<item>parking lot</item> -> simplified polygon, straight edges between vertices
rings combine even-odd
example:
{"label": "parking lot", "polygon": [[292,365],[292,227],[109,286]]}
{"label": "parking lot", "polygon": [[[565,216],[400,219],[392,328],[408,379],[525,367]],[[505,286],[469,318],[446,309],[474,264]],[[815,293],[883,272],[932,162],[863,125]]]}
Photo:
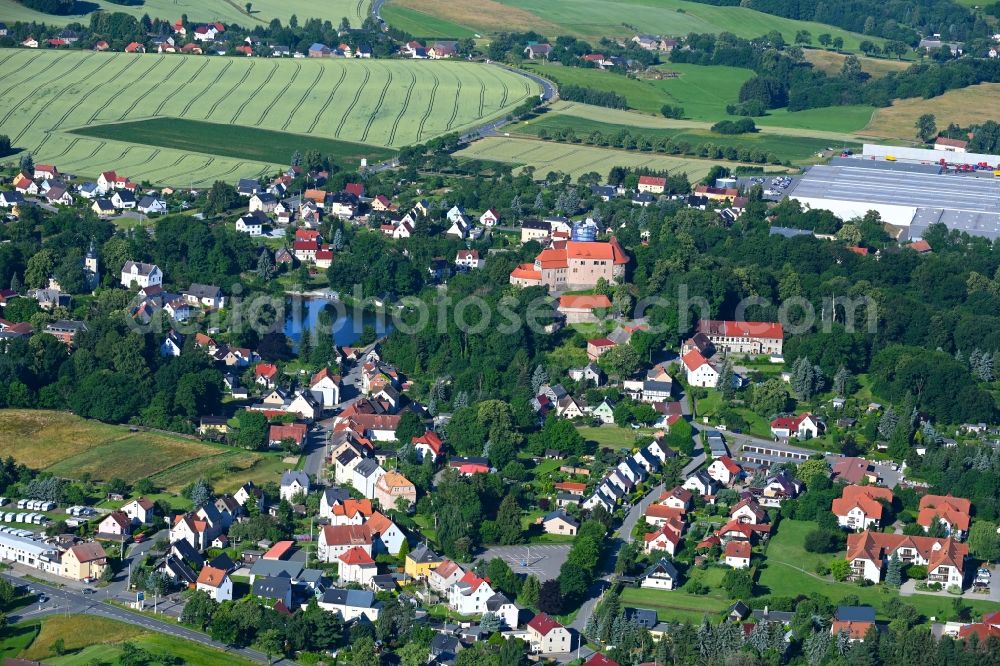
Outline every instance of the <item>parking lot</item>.
{"label": "parking lot", "polygon": [[760,186],[763,191],[763,199],[771,201],[778,201],[785,197],[797,177],[784,175],[778,176],[762,176],[742,177],[737,180],[737,187],[742,191],[746,191],[755,186]]}
{"label": "parking lot", "polygon": [[543,582],[547,580],[556,578],[562,565],[567,559],[571,544],[539,544],[537,545],[509,546],[501,546],[490,548],[479,555],[477,559],[488,562],[493,559],[499,557],[508,563],[514,573],[520,574],[533,575]]}

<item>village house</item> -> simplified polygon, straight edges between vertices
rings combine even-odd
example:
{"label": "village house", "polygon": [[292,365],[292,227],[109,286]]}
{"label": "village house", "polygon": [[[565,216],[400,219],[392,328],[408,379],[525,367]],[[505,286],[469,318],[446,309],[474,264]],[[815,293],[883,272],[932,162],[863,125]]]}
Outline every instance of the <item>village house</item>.
{"label": "village house", "polygon": [[729,487],[743,475],[743,468],[739,465],[728,456],[722,456],[713,460],[706,470],[709,476],[724,486]]}
{"label": "village house", "polygon": [[385,510],[393,510],[398,507],[401,500],[407,508],[416,503],[416,489],[413,483],[397,472],[390,471],[384,473],[375,484],[374,494],[381,507]]}
{"label": "village house", "polygon": [[370,555],[363,547],[355,546],[342,553],[337,557],[338,573],[338,583],[343,584],[355,583],[364,587],[370,586],[372,578],[377,574],[377,565]]}
{"label": "village house", "polygon": [[778,417],[771,421],[770,426],[772,435],[779,439],[788,439],[792,437],[799,439],[807,439],[816,438],[824,430],[823,423],[808,412],[794,417],[788,416]]}
{"label": "village house", "polygon": [[231,601],[233,598],[233,586],[232,581],[225,571],[211,566],[206,565],[200,572],[196,584],[196,590],[204,592],[216,602]]}
{"label": "village house", "polygon": [[449,588],[448,603],[450,608],[461,615],[481,615],[487,611],[486,603],[495,593],[488,580],[480,577],[470,571]]}
{"label": "village house", "polygon": [[876,583],[881,581],[884,568],[894,553],[905,566],[920,565],[927,567],[927,582],[939,582],[946,587],[963,588],[965,562],[969,553],[969,547],[950,538],[938,538],[866,531],[848,535],[846,559],[850,563],[853,579],[864,579]]}
{"label": "village house", "polygon": [[558,509],[545,515],[541,521],[544,531],[549,534],[571,536],[575,536],[579,527],[579,522],[568,514],[562,509]]}
{"label": "village house", "polygon": [[752,550],[751,545],[748,541],[738,540],[733,539],[726,543],[723,553],[724,556],[723,560],[726,565],[736,569],[740,569],[749,568],[750,564]]}
{"label": "village house", "polygon": [[444,443],[435,431],[427,430],[423,435],[410,439],[419,460],[423,461],[425,457],[429,456],[431,461],[434,463],[442,452]]}
{"label": "village house", "polygon": [[876,626],[876,614],[875,609],[869,606],[840,606],[835,612],[834,618],[831,624],[830,633],[837,637],[844,635],[849,642],[863,642],[868,631]]}
{"label": "village house", "polygon": [[181,294],[189,304],[201,307],[216,309],[220,309],[225,307],[225,297],[220,287],[212,285],[208,285],[192,283],[189,288]]}
{"label": "village house", "polygon": [[546,654],[556,654],[567,653],[572,650],[572,635],[565,627],[544,613],[538,613],[526,625],[527,640],[533,653]]}
{"label": "village house", "polygon": [[95,542],[88,542],[74,545],[64,552],[61,559],[61,576],[75,581],[90,581],[100,579],[108,565],[106,553],[101,545]]}
{"label": "village house", "polygon": [[679,583],[679,575],[676,568],[669,560],[664,557],[659,560],[646,569],[642,576],[641,587],[653,589],[673,590]]}
{"label": "village house", "polygon": [[838,519],[838,524],[842,527],[854,530],[866,530],[872,527],[879,529],[884,509],[882,502],[892,503],[893,499],[892,491],[888,489],[874,486],[864,486],[850,485],[843,488],[842,496],[833,500],[832,511]]}
{"label": "village house", "polygon": [[240,233],[245,233],[251,236],[258,236],[262,235],[264,225],[268,224],[269,220],[265,214],[259,211],[251,211],[237,219],[235,227],[236,231]]}
{"label": "village house", "polygon": [[317,550],[317,556],[322,562],[335,563],[340,556],[353,548],[359,548],[370,556],[372,552],[372,538],[370,530],[366,525],[324,525],[320,531]]}
{"label": "village house", "polygon": [[425,543],[421,543],[405,556],[404,563],[404,572],[409,576],[416,579],[427,578],[433,570],[446,561],[438,555]]}
{"label": "village house", "polygon": [[121,511],[125,513],[133,524],[146,524],[151,522],[155,515],[155,506],[153,502],[144,497],[139,497],[128,502],[121,507]]}
{"label": "village house", "polygon": [[432,590],[441,595],[446,595],[451,586],[463,577],[466,573],[460,565],[450,560],[444,560],[432,570],[427,577],[428,584]]}
{"label": "village house", "polygon": [[307,474],[300,471],[288,470],[283,473],[281,480],[279,493],[280,499],[292,502],[295,497],[300,494],[304,494],[309,492],[310,484],[309,478]]}
{"label": "village house", "polygon": [[481,258],[478,250],[470,249],[457,251],[455,259],[456,266],[468,269],[478,269],[485,266],[485,260]]}
{"label": "village house", "polygon": [[667,181],[665,177],[658,177],[645,175],[639,177],[637,188],[639,192],[654,194],[663,194],[665,190]]}
{"label": "village house", "polygon": [[958,540],[963,540],[968,533],[970,522],[971,503],[968,499],[954,497],[950,494],[945,496],[935,495],[925,495],[920,498],[917,523],[923,527],[925,532],[929,532],[935,520],[939,522],[949,536]]}
{"label": "village house", "polygon": [[686,371],[686,378],[689,385],[694,386],[712,388],[717,387],[721,374],[697,349],[692,349],[682,356],[682,361]]}
{"label": "village house", "polygon": [[616,346],[616,343],[607,338],[597,338],[599,339],[587,340],[587,354],[590,361],[596,361],[605,353]]}
{"label": "village house", "polygon": [[676,518],[665,522],[654,532],[649,532],[643,535],[644,549],[647,554],[658,551],[662,551],[672,556],[677,554],[677,548],[680,544],[684,529],[684,518]]}
{"label": "village house", "polygon": [[127,536],[131,533],[132,523],[131,519],[122,511],[116,510],[106,515],[104,519],[99,523],[97,533],[103,537],[122,537]]}
{"label": "village house", "polygon": [[154,264],[131,261],[125,263],[121,271],[121,275],[120,284],[126,288],[131,288],[133,284],[141,288],[160,285],[162,284],[163,276],[159,267]]}

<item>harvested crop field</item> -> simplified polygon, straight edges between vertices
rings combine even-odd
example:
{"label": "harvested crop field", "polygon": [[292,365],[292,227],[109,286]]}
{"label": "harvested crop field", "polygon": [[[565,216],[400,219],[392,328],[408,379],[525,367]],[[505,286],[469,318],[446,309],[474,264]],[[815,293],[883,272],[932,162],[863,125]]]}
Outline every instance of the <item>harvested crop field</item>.
{"label": "harvested crop field", "polygon": [[[269,133],[266,143],[289,145],[315,137],[344,143],[327,144],[333,158],[354,169],[365,155],[371,163],[387,156],[386,148],[415,144],[445,133],[462,130],[497,117],[538,91],[535,83],[500,67],[460,62],[306,59],[219,58],[199,56],[20,50],[0,50],[0,123],[15,148],[32,151],[36,160],[57,163],[63,172],[92,177],[109,168],[157,184],[203,186],[217,180],[261,174],[286,165],[290,153],[255,158],[233,155],[238,143],[249,139],[240,132],[246,127],[282,134],[276,139]],[[136,141],[114,124],[151,119],[173,119],[213,124],[209,133],[193,128],[194,136],[167,138],[152,125],[136,125]],[[357,143],[379,147],[369,151]],[[82,136],[85,131],[103,136]]]}
{"label": "harvested crop field", "polygon": [[944,129],[952,122],[964,127],[969,125],[997,119],[996,100],[1000,99],[1000,84],[986,83],[949,91],[939,96],[928,99],[918,98],[896,100],[890,107],[878,109],[871,121],[861,134],[873,137],[894,139],[912,142],[917,140],[915,124],[920,115],[927,113],[934,114],[937,127]]}

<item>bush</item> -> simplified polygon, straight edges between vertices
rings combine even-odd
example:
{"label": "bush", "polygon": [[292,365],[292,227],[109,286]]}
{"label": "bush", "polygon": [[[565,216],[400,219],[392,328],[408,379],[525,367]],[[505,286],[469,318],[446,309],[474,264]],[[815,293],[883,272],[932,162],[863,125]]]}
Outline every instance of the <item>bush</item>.
{"label": "bush", "polygon": [[833,530],[819,529],[815,529],[807,534],[804,541],[804,547],[806,551],[814,553],[829,553],[839,551],[843,546],[844,538],[842,534]]}
{"label": "bush", "polygon": [[815,573],[821,576],[825,576],[830,574],[830,569],[828,565],[821,562],[816,565],[815,569]]}
{"label": "bush", "polygon": [[712,132],[729,135],[748,133],[752,133],[757,131],[756,125],[752,119],[747,116],[735,121],[729,120],[723,120],[716,123],[711,127]]}
{"label": "bush", "polygon": [[920,565],[912,565],[907,567],[905,571],[907,577],[916,580],[926,580],[927,576],[927,570],[926,566]]}

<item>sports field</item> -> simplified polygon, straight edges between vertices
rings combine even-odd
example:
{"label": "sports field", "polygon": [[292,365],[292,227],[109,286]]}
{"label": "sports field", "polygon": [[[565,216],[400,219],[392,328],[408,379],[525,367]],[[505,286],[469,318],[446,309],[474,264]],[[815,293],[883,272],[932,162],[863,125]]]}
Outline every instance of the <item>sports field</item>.
{"label": "sports field", "polygon": [[283,470],[279,457],[204,443],[193,439],[155,432],[131,432],[129,428],[83,419],[67,413],[39,410],[0,410],[0,457],[10,456],[32,468],[49,472],[65,478],[76,478],[87,472],[97,481],[118,477],[131,484],[145,477],[170,492],[176,492],[198,477],[215,481],[218,490],[234,490],[245,480],[275,480]]}
{"label": "sports field", "polygon": [[[123,12],[139,18],[146,15],[177,21],[184,13],[192,23],[221,21],[225,24],[233,23],[251,27],[256,24],[266,24],[276,17],[286,26],[293,13],[302,25],[309,18],[320,18],[338,25],[342,18],[346,16],[354,27],[359,27],[370,12],[371,0],[325,0],[318,2],[307,0],[253,0],[251,7],[251,14],[247,14],[244,1],[228,0],[147,0],[137,5],[123,5],[104,0],[86,0],[79,5],[88,6],[92,11]],[[32,10],[13,0],[0,0],[0,20],[9,24],[16,21],[27,22],[33,21],[53,25],[66,25],[77,22],[87,25],[90,19],[86,13],[62,16],[47,14]]]}
{"label": "sports field", "polygon": [[[574,179],[585,173],[596,172],[604,178],[613,166],[621,166],[633,168],[644,167],[672,172],[686,172],[691,181],[703,178],[716,162],[708,160],[595,147],[579,144],[566,144],[515,137],[487,137],[472,144],[455,155],[459,157],[507,162],[522,166],[533,166],[540,178],[551,171],[570,174]],[[738,166],[736,162],[726,162],[727,166]]]}
{"label": "sports field", "polygon": [[856,50],[860,41],[866,37],[824,24],[783,18],[741,7],[722,7],[681,0],[621,0],[614,2],[603,0],[549,0],[543,3],[536,0],[390,0],[390,5],[396,4],[420,11],[482,33],[534,30],[551,37],[568,34],[587,39],[596,44],[601,37],[631,37],[638,32],[678,36],[694,33],[730,32],[742,37],[757,37],[774,30],[780,31],[788,42],[792,43],[798,30],[808,30],[815,36],[824,33],[843,38],[846,50]]}
{"label": "sports field", "polygon": [[[538,91],[529,79],[497,67],[464,62],[302,59],[249,59],[16,49],[0,51],[0,124],[16,148],[33,151],[36,160],[57,163],[62,171],[90,177],[106,169],[115,169],[136,180],[198,187],[219,179],[255,176],[287,164],[292,152],[281,149],[306,143],[310,137],[385,147],[398,147],[421,142],[447,132],[460,131],[496,117]],[[365,155],[371,162],[386,157],[386,150],[332,143],[323,147],[346,166],[356,167]],[[145,123],[122,127],[108,124],[157,118],[214,123],[213,127]],[[271,130],[267,135],[247,134],[227,127]],[[169,137],[170,129],[186,132],[185,136]],[[261,145],[238,147],[241,140]]]}

